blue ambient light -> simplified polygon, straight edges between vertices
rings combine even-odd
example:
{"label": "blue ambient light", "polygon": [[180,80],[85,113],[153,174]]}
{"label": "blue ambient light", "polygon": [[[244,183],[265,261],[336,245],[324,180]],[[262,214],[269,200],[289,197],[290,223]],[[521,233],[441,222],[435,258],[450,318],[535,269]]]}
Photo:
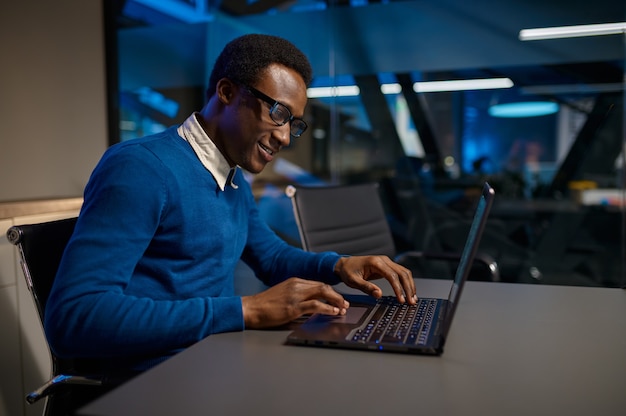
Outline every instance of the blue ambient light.
{"label": "blue ambient light", "polygon": [[552,102],[535,101],[533,102],[523,102],[500,104],[491,106],[488,111],[490,115],[494,117],[513,118],[530,117],[546,115],[556,113],[559,109],[559,104]]}

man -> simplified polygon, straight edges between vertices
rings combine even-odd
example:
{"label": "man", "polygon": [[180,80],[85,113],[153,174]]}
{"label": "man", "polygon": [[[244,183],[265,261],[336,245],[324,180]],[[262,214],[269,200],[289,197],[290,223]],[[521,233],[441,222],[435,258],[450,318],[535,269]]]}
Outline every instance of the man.
{"label": "man", "polygon": [[[45,329],[51,346],[60,357],[99,358],[110,373],[142,371],[211,334],[253,328],[276,327],[307,313],[344,314],[349,305],[329,284],[341,282],[378,298],[382,290],[369,280],[380,278],[388,280],[400,302],[417,302],[411,272],[384,256],[342,257],[335,253],[307,253],[280,240],[259,217],[249,184],[244,180],[240,168],[258,174],[290,141],[290,135],[299,136],[307,127],[302,118],[307,100],[306,89],[312,78],[309,60],[293,45],[284,39],[263,35],[246,35],[230,42],[217,59],[210,78],[206,105],[182,124],[161,133],[112,146],[101,159],[85,188],[84,205],[65,253],[46,308]],[[240,297],[234,294],[234,268],[241,258],[270,289],[256,295]]]}

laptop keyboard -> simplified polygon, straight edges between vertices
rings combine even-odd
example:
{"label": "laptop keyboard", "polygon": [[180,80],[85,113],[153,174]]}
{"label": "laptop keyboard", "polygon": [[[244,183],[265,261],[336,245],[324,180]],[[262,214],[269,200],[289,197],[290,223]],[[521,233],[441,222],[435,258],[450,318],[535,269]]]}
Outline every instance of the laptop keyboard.
{"label": "laptop keyboard", "polygon": [[437,299],[429,299],[419,300],[416,305],[400,304],[394,297],[384,297],[379,300],[379,305],[377,309],[372,315],[371,319],[359,329],[353,333],[351,340],[359,342],[373,342],[378,343],[385,342],[415,344],[426,344],[433,323],[433,319],[437,306]]}

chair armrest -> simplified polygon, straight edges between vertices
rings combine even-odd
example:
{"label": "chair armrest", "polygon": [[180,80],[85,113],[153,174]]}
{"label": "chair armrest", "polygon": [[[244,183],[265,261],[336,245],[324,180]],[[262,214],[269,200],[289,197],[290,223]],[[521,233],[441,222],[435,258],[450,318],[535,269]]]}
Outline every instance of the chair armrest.
{"label": "chair armrest", "polygon": [[[459,262],[461,257],[460,254],[455,253],[441,252],[407,251],[397,255],[394,259],[396,262],[401,263],[409,259],[421,259],[442,260]],[[489,272],[490,280],[496,282],[500,282],[500,274],[498,265],[494,258],[487,254],[483,253],[477,253],[474,260],[483,264]]]}
{"label": "chair armrest", "polygon": [[64,385],[86,385],[99,386],[103,385],[103,380],[99,377],[71,375],[57,375],[51,379],[39,388],[27,395],[26,399],[28,403],[32,404],[43,398],[48,396],[53,393],[59,388]]}

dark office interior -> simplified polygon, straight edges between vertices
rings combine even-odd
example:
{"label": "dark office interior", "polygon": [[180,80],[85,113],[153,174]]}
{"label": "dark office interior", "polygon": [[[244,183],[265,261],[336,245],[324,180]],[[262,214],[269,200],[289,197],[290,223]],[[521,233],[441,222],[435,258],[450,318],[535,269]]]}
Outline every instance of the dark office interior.
{"label": "dark office interior", "polygon": [[[284,35],[302,48],[311,60],[316,75],[311,87],[357,87],[359,93],[342,96],[339,92],[310,98],[306,116],[311,128],[282,153],[282,158],[258,177],[251,177],[262,213],[275,231],[294,244],[299,244],[297,229],[283,190],[287,184],[333,184],[378,182],[398,248],[460,251],[475,199],[483,181],[490,181],[498,195],[481,249],[496,259],[504,282],[614,287],[624,285],[623,128],[624,37],[619,35],[531,41],[519,40],[520,29],[615,22],[625,19],[624,5],[614,1],[602,0],[590,8],[586,2],[552,1],[467,2],[447,0],[434,3],[415,1],[221,1],[214,2],[129,0],[109,3],[107,46],[111,143],[149,133],[182,121],[188,113],[203,106],[205,84],[215,55],[230,38],[249,31]],[[461,91],[414,92],[415,82],[496,78],[512,80],[512,87]],[[549,107],[544,113],[495,115],[496,104],[528,103]]]}
{"label": "dark office interior", "polygon": [[[286,242],[302,245],[290,198],[284,193],[288,184],[317,186],[376,183],[396,249],[448,254],[457,260],[483,181],[488,181],[497,192],[477,259],[494,259],[498,267],[497,279],[477,261],[469,280],[495,280],[503,283],[468,281],[443,358],[299,348],[284,345],[288,329],[252,330],[212,335],[139,381],[124,387],[90,414],[206,414],[206,408],[217,414],[333,414],[397,414],[412,411],[458,414],[552,415],[621,414],[626,363],[624,319],[626,278],[625,98],[626,4],[623,0],[470,0],[121,0],[7,2],[0,15],[3,55],[0,170],[0,225],[3,233],[12,227],[78,216],[89,175],[108,146],[178,124],[205,103],[204,91],[213,62],[226,43],[239,35],[255,32],[284,36],[309,55],[314,71],[305,117],[310,128],[259,175],[247,175],[264,219]],[[0,240],[0,364],[0,415],[41,415],[46,401],[29,404],[24,397],[49,380],[52,372],[50,352],[18,251],[6,237]],[[446,297],[452,290],[453,263],[432,261],[432,256],[413,270],[419,297]],[[614,22],[622,28],[607,35],[523,41],[520,32],[539,28],[603,26]],[[265,288],[241,261],[234,273],[237,296],[256,294]],[[487,81],[487,85],[458,86],[459,81]],[[374,376],[397,382],[373,382]]]}

